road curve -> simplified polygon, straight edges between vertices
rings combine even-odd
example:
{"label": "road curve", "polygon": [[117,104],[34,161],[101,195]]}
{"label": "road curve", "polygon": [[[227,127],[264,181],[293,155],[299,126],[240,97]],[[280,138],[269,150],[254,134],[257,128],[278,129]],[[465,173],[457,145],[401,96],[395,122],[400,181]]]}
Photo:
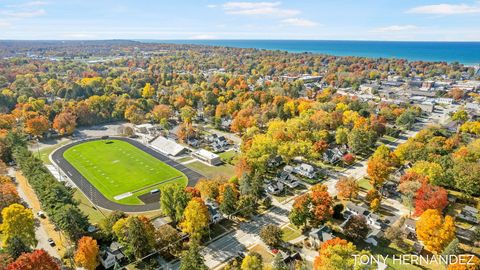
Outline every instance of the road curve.
{"label": "road curve", "polygon": [[[51,155],[51,160],[84,194],[93,204],[99,207],[110,210],[117,210],[129,213],[147,212],[157,210],[160,208],[159,202],[150,203],[142,205],[125,205],[114,202],[108,199],[100,192],[74,167],[64,158],[64,152],[68,149],[79,144],[89,141],[102,140],[101,138],[92,138],[71,143],[61,147],[54,151]],[[188,177],[188,186],[194,186],[199,179],[203,177],[202,175],[197,172],[192,170],[160,153],[145,145],[137,141],[128,138],[120,137],[110,137],[109,139],[121,140],[122,141],[127,142],[165,163],[184,173]]]}

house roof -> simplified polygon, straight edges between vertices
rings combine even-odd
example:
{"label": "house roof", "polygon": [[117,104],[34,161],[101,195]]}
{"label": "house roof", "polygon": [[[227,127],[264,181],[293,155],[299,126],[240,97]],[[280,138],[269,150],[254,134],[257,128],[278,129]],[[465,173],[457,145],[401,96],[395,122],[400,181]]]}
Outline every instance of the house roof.
{"label": "house roof", "polygon": [[195,154],[205,158],[208,159],[213,160],[211,159],[219,158],[219,156],[218,155],[213,153],[209,151],[204,149],[200,149],[195,152]]}
{"label": "house roof", "polygon": [[161,136],[160,136],[155,139],[155,140],[151,142],[151,146],[156,149],[163,153],[165,153],[172,156],[175,156],[179,154],[186,149],[185,148],[185,147],[173,141]]}

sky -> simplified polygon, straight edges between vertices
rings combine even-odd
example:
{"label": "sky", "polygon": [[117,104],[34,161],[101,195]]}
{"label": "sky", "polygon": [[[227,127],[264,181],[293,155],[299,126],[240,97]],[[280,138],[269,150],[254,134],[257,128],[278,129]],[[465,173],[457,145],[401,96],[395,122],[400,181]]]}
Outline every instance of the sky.
{"label": "sky", "polygon": [[75,39],[155,39],[163,40],[172,39],[295,39],[318,40],[388,40],[411,41],[480,41],[480,0],[317,0],[249,1],[191,0],[161,1],[147,0],[50,0],[42,1],[0,0],[0,39],[21,39],[25,40],[44,39],[66,40]]}

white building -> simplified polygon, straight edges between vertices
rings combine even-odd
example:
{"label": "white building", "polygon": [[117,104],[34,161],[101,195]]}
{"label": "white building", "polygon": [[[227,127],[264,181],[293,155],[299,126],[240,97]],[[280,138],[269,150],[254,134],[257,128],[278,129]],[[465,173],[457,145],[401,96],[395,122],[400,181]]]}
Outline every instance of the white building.
{"label": "white building", "polygon": [[222,161],[218,155],[204,149],[201,149],[192,153],[192,156],[202,161],[214,166],[219,165],[223,162]]}
{"label": "white building", "polygon": [[157,150],[166,155],[174,156],[174,157],[182,154],[186,152],[186,148],[172,140],[170,140],[164,137],[160,136],[150,143],[151,147]]}

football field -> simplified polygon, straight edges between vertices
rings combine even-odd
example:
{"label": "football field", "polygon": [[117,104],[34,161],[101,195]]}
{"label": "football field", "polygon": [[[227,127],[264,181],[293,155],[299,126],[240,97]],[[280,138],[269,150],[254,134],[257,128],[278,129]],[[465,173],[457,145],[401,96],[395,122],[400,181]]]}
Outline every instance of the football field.
{"label": "football field", "polygon": [[97,189],[108,199],[112,201],[124,204],[142,204],[138,196],[149,192],[153,189],[159,188],[162,184],[169,183],[178,183],[186,187],[188,181],[187,177],[181,172],[125,141],[111,139],[109,140],[98,140],[85,142],[74,146],[66,150],[63,155],[66,160],[76,169]]}

